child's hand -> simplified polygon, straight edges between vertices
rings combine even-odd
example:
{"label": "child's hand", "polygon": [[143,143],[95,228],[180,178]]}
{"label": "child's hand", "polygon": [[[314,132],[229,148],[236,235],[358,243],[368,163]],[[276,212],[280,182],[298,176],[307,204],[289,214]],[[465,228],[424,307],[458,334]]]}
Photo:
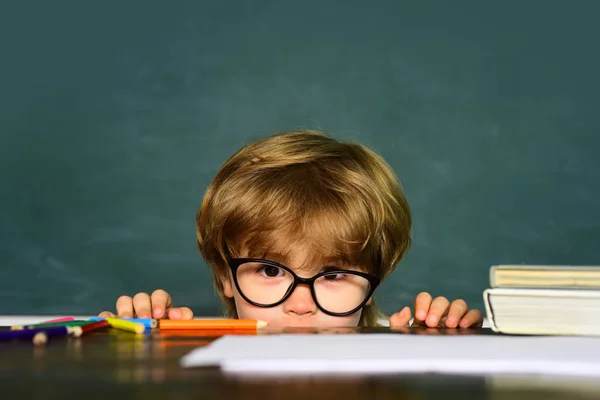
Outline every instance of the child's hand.
{"label": "child's hand", "polygon": [[149,318],[162,319],[185,320],[193,319],[193,313],[190,308],[186,307],[172,308],[172,297],[164,290],[159,289],[153,292],[151,296],[146,293],[137,293],[134,297],[124,296],[119,297],[116,303],[117,316],[111,312],[105,311],[98,315],[102,318]]}
{"label": "child's hand", "polygon": [[[438,297],[433,299],[429,293],[421,292],[415,299],[415,317],[412,326],[418,326],[434,328],[437,327],[458,328],[481,327],[483,323],[483,317],[481,312],[473,309],[469,310],[465,301],[460,299],[454,300],[451,304],[445,297]],[[390,327],[407,327],[411,318],[411,309],[407,306],[399,312],[394,314],[390,318]]]}

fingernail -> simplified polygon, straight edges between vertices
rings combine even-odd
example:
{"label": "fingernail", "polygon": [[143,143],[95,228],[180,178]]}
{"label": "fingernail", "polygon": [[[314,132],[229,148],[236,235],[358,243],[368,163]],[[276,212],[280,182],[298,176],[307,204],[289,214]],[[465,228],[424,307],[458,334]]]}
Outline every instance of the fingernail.
{"label": "fingernail", "polygon": [[434,316],[430,316],[427,320],[427,325],[430,326],[435,326],[437,323],[437,321],[435,317]]}
{"label": "fingernail", "polygon": [[416,314],[418,319],[420,320],[424,320],[426,316],[426,315],[425,311],[421,311],[423,310],[420,311]]}
{"label": "fingernail", "polygon": [[455,327],[457,325],[457,321],[456,318],[452,317],[448,317],[446,321],[446,325],[449,327]]}
{"label": "fingernail", "polygon": [[460,322],[460,326],[464,328],[468,327],[469,323],[467,322],[469,321],[463,320]]}
{"label": "fingernail", "polygon": [[181,311],[177,309],[173,309],[175,310],[172,310],[171,315],[172,313],[172,317],[177,318],[181,318]]}
{"label": "fingernail", "polygon": [[400,316],[405,316],[406,312],[406,308],[403,308],[400,312]]}
{"label": "fingernail", "polygon": [[153,311],[154,317],[155,318],[161,318],[163,315],[163,311],[161,307],[155,307]]}

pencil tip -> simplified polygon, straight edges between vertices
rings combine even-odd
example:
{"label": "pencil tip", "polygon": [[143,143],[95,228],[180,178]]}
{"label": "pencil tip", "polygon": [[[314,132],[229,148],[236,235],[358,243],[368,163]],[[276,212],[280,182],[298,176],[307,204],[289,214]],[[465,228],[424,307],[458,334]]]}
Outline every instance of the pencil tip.
{"label": "pencil tip", "polygon": [[42,345],[47,343],[48,339],[48,338],[45,332],[37,332],[39,333],[35,334],[32,340],[33,344],[36,345]]}
{"label": "pencil tip", "polygon": [[262,328],[268,326],[268,322],[267,321],[259,320],[257,322],[257,328]]}
{"label": "pencil tip", "polygon": [[75,337],[80,337],[83,333],[83,329],[79,326],[75,326],[77,327],[73,327],[70,333]]}

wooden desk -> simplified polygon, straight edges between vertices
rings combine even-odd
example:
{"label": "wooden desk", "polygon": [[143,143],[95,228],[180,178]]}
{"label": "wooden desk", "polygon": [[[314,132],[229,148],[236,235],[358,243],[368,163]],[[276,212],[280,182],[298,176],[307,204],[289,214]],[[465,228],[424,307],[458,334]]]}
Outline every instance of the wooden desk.
{"label": "wooden desk", "polygon": [[[45,346],[34,346],[27,342],[0,343],[0,383],[3,394],[11,394],[10,398],[51,399],[83,398],[190,399],[316,399],[342,398],[346,400],[359,399],[424,399],[436,398],[451,399],[600,399],[600,383],[586,381],[576,382],[549,380],[538,382],[532,379],[500,379],[492,377],[476,377],[429,375],[397,375],[336,378],[327,377],[245,378],[224,375],[217,368],[203,369],[183,369],[178,364],[182,356],[196,347],[205,345],[215,339],[188,332],[153,333],[138,337],[128,333],[111,330],[87,335],[82,338],[54,339]],[[413,334],[494,334],[486,328],[479,330],[409,330]],[[376,332],[391,332],[386,328],[379,328]],[[355,329],[359,332],[373,330]]]}

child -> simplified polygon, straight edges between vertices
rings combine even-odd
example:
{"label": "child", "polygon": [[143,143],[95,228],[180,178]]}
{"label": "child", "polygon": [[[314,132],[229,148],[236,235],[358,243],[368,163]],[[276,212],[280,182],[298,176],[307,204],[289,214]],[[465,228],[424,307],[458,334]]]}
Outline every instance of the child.
{"label": "child", "polygon": [[[316,131],[295,131],[271,136],[245,146],[226,161],[208,188],[197,216],[197,238],[200,252],[213,271],[215,287],[225,306],[229,317],[264,320],[272,326],[334,327],[375,326],[382,316],[372,298],[374,290],[390,274],[409,248],[411,223],[410,210],[402,189],[390,167],[380,156],[362,145],[338,141]],[[469,309],[463,300],[449,301],[441,296],[434,299],[424,292],[416,296],[414,325],[433,327],[444,326],[451,328],[482,326],[482,313]],[[161,289],[151,294],[139,293],[133,297],[121,296],[117,301],[116,308],[118,317],[190,319],[194,316],[188,307],[174,308],[169,294]],[[407,327],[412,316],[409,306],[389,318],[391,327]],[[100,317],[113,317],[114,313],[102,312]]]}

